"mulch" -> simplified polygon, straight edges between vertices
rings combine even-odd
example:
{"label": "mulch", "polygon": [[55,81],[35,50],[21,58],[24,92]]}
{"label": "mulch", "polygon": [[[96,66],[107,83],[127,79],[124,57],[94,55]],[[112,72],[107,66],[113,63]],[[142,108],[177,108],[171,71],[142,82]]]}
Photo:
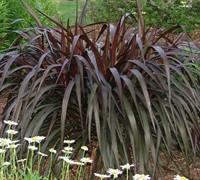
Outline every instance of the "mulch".
{"label": "mulch", "polygon": [[[194,32],[190,33],[191,37],[194,41],[196,44],[200,45],[200,29],[195,30]],[[200,49],[200,46],[199,47]]]}

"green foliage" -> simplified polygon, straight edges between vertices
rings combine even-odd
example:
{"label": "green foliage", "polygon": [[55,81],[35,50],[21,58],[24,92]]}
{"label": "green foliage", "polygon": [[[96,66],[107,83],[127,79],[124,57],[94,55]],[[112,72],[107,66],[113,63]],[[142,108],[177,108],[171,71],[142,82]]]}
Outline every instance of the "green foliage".
{"label": "green foliage", "polygon": [[190,57],[177,47],[181,42],[181,38],[167,37],[177,28],[172,28],[168,31],[154,30],[145,31],[142,18],[140,18],[138,27],[131,27],[126,24],[127,19],[131,20],[129,16],[123,16],[116,25],[108,24],[102,25],[96,39],[90,41],[90,35],[86,33],[87,29],[78,26],[74,29],[66,28],[55,22],[61,29],[34,28],[22,35],[23,43],[4,54],[1,60],[1,77],[0,92],[9,91],[11,95],[5,109],[4,118],[19,122],[20,133],[18,138],[31,137],[37,134],[47,137],[45,143],[41,148],[45,149],[49,146],[63,147],[63,140],[68,137],[76,139],[78,144],[86,144],[86,142],[97,141],[102,160],[105,167],[116,167],[127,162],[134,162],[141,172],[152,168],[148,163],[151,158],[155,166],[154,173],[159,160],[159,154],[161,147],[166,149],[171,156],[171,149],[177,148],[181,150],[189,160],[200,152],[200,145],[197,140],[200,136],[199,114],[200,110],[200,87],[197,81],[199,73],[190,70],[187,66],[193,64],[184,62],[190,62]]}
{"label": "green foliage", "polygon": [[[7,6],[9,9],[13,20],[17,19],[21,19],[22,20],[20,24],[20,26],[25,27],[30,27],[30,25],[35,25],[35,21],[34,20],[27,11],[24,7],[20,0],[18,1],[14,0],[10,0],[8,1],[7,2]],[[56,3],[51,0],[29,0],[25,2],[27,2],[33,10],[38,9],[41,11],[46,13],[53,17],[57,15],[56,10]],[[47,19],[42,16],[40,16],[40,20],[42,21],[43,25],[49,25],[51,24]]]}
{"label": "green foliage", "polygon": [[[76,7],[77,7],[76,3],[77,1],[73,0],[74,1],[66,0],[60,0],[58,3],[58,10],[61,20],[66,24],[68,23],[68,19],[70,24],[70,25],[74,25],[76,20]],[[79,20],[84,6],[85,0],[78,0],[78,19]],[[92,18],[87,12],[85,16],[84,15],[85,24],[93,23],[92,22]],[[87,5],[87,10],[86,10],[88,13],[89,9]]]}
{"label": "green foliage", "polygon": [[5,38],[6,37],[11,25],[9,22],[10,22],[10,18],[8,8],[6,2],[7,1],[1,1],[0,4],[0,10],[1,14],[0,19],[0,49],[5,48],[8,43],[8,40],[4,40]]}
{"label": "green foliage", "polygon": [[37,171],[35,172],[30,172],[24,173],[23,180],[42,180],[46,179],[47,180],[47,178],[45,178],[41,177],[39,173]]}
{"label": "green foliage", "polygon": [[[0,45],[0,49],[4,49],[6,47],[10,46],[10,45],[14,40],[17,36],[17,34],[11,33],[13,31],[23,29],[31,26],[35,26],[35,21],[31,15],[30,17],[30,15],[24,7],[20,0],[1,0],[0,5],[0,9],[2,13],[0,21],[0,26],[1,28],[0,33],[0,37],[2,40]],[[51,0],[28,0],[30,1],[25,1],[29,3],[29,4],[34,10],[37,9],[50,15],[53,17],[58,15],[56,8],[56,3]],[[44,26],[47,25],[51,27],[52,23],[42,16],[40,16],[40,19]]]}
{"label": "green foliage", "polygon": [[58,3],[58,11],[61,16],[63,22],[64,21],[66,24],[69,18],[70,21],[70,24],[75,24],[76,16],[76,1],[62,1]]}
{"label": "green foliage", "polygon": [[149,25],[151,26],[155,26],[160,27],[160,26],[167,27],[177,24],[181,25],[186,28],[187,31],[190,31],[200,27],[200,21],[198,17],[200,16],[200,3],[194,1],[194,2],[191,7],[187,4],[181,4],[181,1],[177,1],[173,4],[169,4],[165,5],[166,4],[156,5],[156,3],[153,7],[153,5],[145,6],[144,10],[147,12],[146,16],[146,20]]}
{"label": "green foliage", "polygon": [[[187,31],[190,31],[196,28],[200,28],[200,1],[193,1],[192,5],[190,8],[190,4],[182,4],[183,1],[179,0],[175,0],[171,3],[164,1],[160,0],[148,1],[143,0],[143,11],[146,13],[145,16],[146,25],[153,27],[163,27],[168,28],[172,26],[173,25],[177,24],[181,25],[185,27]],[[125,4],[123,0],[107,0],[105,1],[101,0],[99,1],[93,1],[91,8],[92,12],[91,14],[95,14],[97,16],[93,16],[96,20],[100,21],[104,20],[111,21],[115,21],[122,15],[127,12],[134,13],[136,12],[136,4],[134,0],[127,0]]]}
{"label": "green foliage", "polygon": [[133,1],[129,1],[125,3],[121,0],[100,0],[98,1],[92,1],[90,6],[91,12],[91,16],[94,20],[95,22],[98,21],[105,21],[105,20],[109,22],[111,21],[115,21],[119,19],[125,12],[135,9],[136,5],[135,7],[136,3]]}

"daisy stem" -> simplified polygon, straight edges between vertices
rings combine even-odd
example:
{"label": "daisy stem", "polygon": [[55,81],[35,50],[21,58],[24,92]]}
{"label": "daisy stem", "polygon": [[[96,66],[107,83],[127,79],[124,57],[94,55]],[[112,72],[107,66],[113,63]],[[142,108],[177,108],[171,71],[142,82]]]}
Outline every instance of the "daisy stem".
{"label": "daisy stem", "polygon": [[[80,166],[80,169],[78,166],[78,180],[80,180],[80,178],[82,171],[82,166]],[[82,157],[83,159],[85,155],[85,151],[83,151]]]}
{"label": "daisy stem", "polygon": [[128,180],[129,176],[129,171],[130,170],[126,169],[126,180]]}
{"label": "daisy stem", "polygon": [[51,153],[50,158],[50,164],[48,174],[48,178],[51,179],[51,171],[53,158],[53,153]]}
{"label": "daisy stem", "polygon": [[[3,163],[5,161],[6,153],[5,151],[3,154],[2,161],[3,159]],[[4,145],[2,148],[3,149],[5,149]]]}
{"label": "daisy stem", "polygon": [[[0,164],[3,164],[4,162],[5,152],[3,152],[0,157]],[[3,177],[4,172],[3,167],[0,167],[0,178]],[[3,149],[3,148],[2,147],[2,149]]]}
{"label": "daisy stem", "polygon": [[82,172],[82,167],[81,165],[78,173],[78,180],[80,180],[80,179]]}
{"label": "daisy stem", "polygon": [[[40,170],[41,158],[38,153],[38,173]],[[40,147],[40,142],[39,144],[39,149],[38,147],[39,151],[38,151],[39,153],[41,148]]]}
{"label": "daisy stem", "polygon": [[38,165],[38,172],[40,172],[40,167],[42,159],[42,155],[40,158],[38,154],[38,160],[39,158],[38,162],[39,160]]}
{"label": "daisy stem", "polygon": [[67,180],[70,180],[70,174],[69,169],[69,165],[68,163],[66,172],[67,174]]}
{"label": "daisy stem", "polygon": [[34,150],[31,150],[31,154],[30,163],[30,169],[32,173],[33,160]]}
{"label": "daisy stem", "polygon": [[77,180],[78,175],[79,171],[79,165],[76,171],[76,175],[75,180]]}
{"label": "daisy stem", "polygon": [[16,158],[16,151],[17,150],[13,149],[12,157],[13,161],[14,175],[17,180],[17,173],[16,164],[15,164],[17,159]]}
{"label": "daisy stem", "polygon": [[84,166],[83,177],[85,176],[86,172],[86,166]]}
{"label": "daisy stem", "polygon": [[61,176],[61,180],[64,180],[65,176],[64,178],[64,172],[65,162],[63,161],[62,169]]}
{"label": "daisy stem", "polygon": [[1,167],[0,175],[0,179],[3,179],[4,173],[3,167]]}
{"label": "daisy stem", "polygon": [[25,172],[26,168],[25,170],[25,165],[23,161],[22,163],[22,168],[24,171]]}
{"label": "daisy stem", "polygon": [[5,177],[8,177],[8,171],[6,167],[4,171]]}
{"label": "daisy stem", "polygon": [[28,150],[26,159],[25,168],[25,172],[26,172],[28,164],[29,152],[29,148]]}
{"label": "daisy stem", "polygon": [[66,169],[67,165],[65,163],[63,170],[64,168],[64,180],[66,179]]}

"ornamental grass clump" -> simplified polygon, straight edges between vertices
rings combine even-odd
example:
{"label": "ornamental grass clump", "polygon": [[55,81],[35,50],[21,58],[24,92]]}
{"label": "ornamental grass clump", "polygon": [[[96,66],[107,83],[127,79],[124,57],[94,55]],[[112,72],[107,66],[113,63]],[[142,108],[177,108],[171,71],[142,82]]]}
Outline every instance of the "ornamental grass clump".
{"label": "ornamental grass clump", "polygon": [[[170,36],[178,27],[174,27],[168,30],[152,29],[146,30],[140,9],[138,11],[139,27],[132,27],[126,22],[131,20],[131,15],[125,15],[115,24],[100,24],[99,29],[93,37],[93,26],[82,27],[77,25],[72,28],[66,27],[47,16],[51,20],[59,27],[55,29],[45,28],[41,26],[29,29],[18,38],[18,43],[1,56],[0,65],[1,80],[0,87],[0,92],[8,91],[10,95],[4,113],[4,119],[10,119],[19,122],[20,133],[16,135],[21,140],[25,137],[30,137],[40,134],[45,137],[44,143],[40,148],[44,150],[53,145],[65,151],[64,138],[69,137],[77,139],[75,155],[81,148],[80,144],[90,142],[97,144],[98,160],[104,168],[117,167],[130,161],[134,162],[134,171],[139,169],[142,173],[148,171],[154,174],[159,164],[159,151],[164,151],[171,156],[173,148],[179,149],[188,159],[192,159],[200,152],[200,145],[198,140],[200,136],[200,125],[199,120],[200,108],[200,89],[198,81],[199,73],[191,70],[192,62],[187,51],[187,55],[180,47],[182,35]],[[3,126],[2,135],[7,130]],[[64,161],[64,166],[68,169],[68,164]],[[82,166],[78,166],[79,169],[83,170]]]}

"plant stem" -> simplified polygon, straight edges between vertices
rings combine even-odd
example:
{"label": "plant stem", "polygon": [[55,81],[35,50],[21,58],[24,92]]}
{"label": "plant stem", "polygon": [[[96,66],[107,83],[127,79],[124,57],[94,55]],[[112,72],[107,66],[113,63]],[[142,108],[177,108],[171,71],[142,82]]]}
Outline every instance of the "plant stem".
{"label": "plant stem", "polygon": [[[81,165],[79,169],[79,165],[77,169],[76,178],[74,179],[77,179],[77,174],[78,176],[78,180],[80,179],[82,168],[82,167]],[[85,155],[85,151],[83,151],[82,157],[83,159]]]}
{"label": "plant stem", "polygon": [[64,172],[65,162],[63,161],[62,169],[61,176],[61,180],[65,180],[64,177]]}
{"label": "plant stem", "polygon": [[84,166],[83,175],[82,176],[84,177],[86,170],[86,165]]}
{"label": "plant stem", "polygon": [[69,165],[68,163],[66,172],[67,174],[67,180],[70,180],[70,174],[69,169]]}
{"label": "plant stem", "polygon": [[50,166],[49,167],[48,178],[51,179],[51,171],[53,158],[53,153],[51,153],[50,158]]}
{"label": "plant stem", "polygon": [[15,178],[17,179],[17,174],[16,163],[15,165],[16,161],[16,153],[15,149],[13,149],[12,158],[13,159],[13,163],[14,173],[13,173]]}
{"label": "plant stem", "polygon": [[39,161],[38,159],[39,163],[38,161],[38,174],[40,172],[40,168],[42,157],[42,155],[40,158],[38,154],[38,156]]}
{"label": "plant stem", "polygon": [[[38,155],[38,173],[40,169],[41,158],[39,154]],[[40,147],[40,142],[39,145],[38,151],[39,153],[41,148]]]}
{"label": "plant stem", "polygon": [[33,169],[32,170],[33,163],[33,159],[34,151],[32,149],[31,152],[30,165],[29,163],[30,167],[31,173]]}
{"label": "plant stem", "polygon": [[[0,164],[3,164],[4,162],[4,158],[3,160],[4,154],[4,153],[0,155]],[[0,178],[3,178],[3,173],[4,175],[3,171],[3,167],[0,167]]]}
{"label": "plant stem", "polygon": [[130,170],[126,169],[126,177],[127,175],[126,180],[128,180],[129,176],[129,171]]}
{"label": "plant stem", "polygon": [[64,168],[64,180],[66,179],[66,169],[67,165],[65,163],[63,170]]}
{"label": "plant stem", "polygon": [[29,152],[29,148],[28,150],[26,160],[25,166],[25,170],[24,171],[26,172],[28,164]]}
{"label": "plant stem", "polygon": [[79,165],[76,171],[76,175],[75,180],[77,180],[79,171]]}
{"label": "plant stem", "polygon": [[82,172],[82,166],[80,166],[80,169],[78,173],[78,180],[80,180],[80,179]]}

